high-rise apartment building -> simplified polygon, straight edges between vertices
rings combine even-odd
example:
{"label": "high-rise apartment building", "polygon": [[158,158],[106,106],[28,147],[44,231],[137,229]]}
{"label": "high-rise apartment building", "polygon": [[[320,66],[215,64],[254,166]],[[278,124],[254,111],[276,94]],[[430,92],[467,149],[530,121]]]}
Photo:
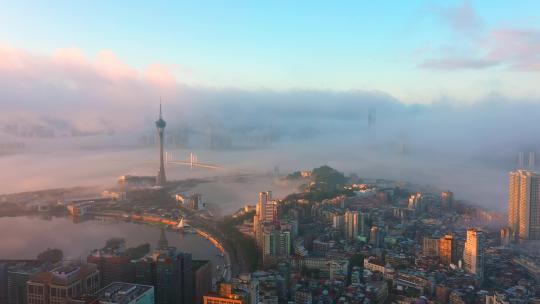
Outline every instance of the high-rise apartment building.
{"label": "high-rise apartment building", "polygon": [[440,260],[443,264],[448,265],[453,264],[451,263],[456,263],[457,257],[457,250],[456,241],[452,234],[448,234],[440,238],[438,243],[439,245],[439,249],[438,251]]}
{"label": "high-rise apartment building", "polygon": [[358,235],[359,228],[358,213],[357,211],[346,211],[344,217],[345,237],[349,240],[356,240]]}
{"label": "high-rise apartment building", "polygon": [[441,193],[441,205],[442,209],[447,210],[451,210],[453,205],[454,199],[454,197],[453,192],[449,191],[445,191]]}
{"label": "high-rise apartment building", "polygon": [[540,175],[532,171],[524,170],[517,170],[510,173],[509,184],[508,224],[513,233],[523,240],[540,240]]}
{"label": "high-rise apartment building", "polygon": [[332,217],[332,226],[333,228],[338,230],[342,230],[344,226],[344,215],[340,214],[334,214]]}
{"label": "high-rise apartment building", "polygon": [[358,231],[359,235],[367,237],[368,236],[370,232],[370,228],[368,225],[369,213],[365,212],[359,212],[358,215]]}
{"label": "high-rise apartment building", "polygon": [[467,236],[464,248],[463,257],[464,266],[465,271],[476,275],[477,278],[481,281],[483,280],[484,270],[484,262],[483,247],[482,234],[474,228],[467,229]]}
{"label": "high-rise apartment building", "polygon": [[277,229],[273,226],[264,226],[262,233],[262,245],[263,259],[270,257],[290,257],[291,239],[291,232],[288,230],[281,230]]}
{"label": "high-rise apartment building", "polygon": [[276,221],[277,217],[277,202],[272,199],[272,191],[268,191],[259,193],[259,198],[256,209],[256,215],[258,216],[258,220],[263,223],[272,223]]}
{"label": "high-rise apartment building", "polygon": [[423,255],[431,257],[435,257],[439,255],[439,238],[435,237],[424,237],[423,240],[423,244],[422,251]]}
{"label": "high-rise apartment building", "polygon": [[195,295],[195,304],[203,304],[203,296],[211,292],[212,288],[212,263],[207,260],[193,260],[193,278]]}
{"label": "high-rise apartment building", "polygon": [[272,191],[267,191],[265,192],[260,192],[258,200],[256,207],[256,213],[253,219],[254,234],[257,243],[260,248],[264,248],[264,235],[263,231],[269,229],[269,226],[274,226],[277,222],[277,201],[272,200]]}
{"label": "high-rise apartment building", "polygon": [[381,228],[376,226],[372,226],[370,230],[370,236],[369,243],[376,247],[380,247],[382,246],[384,242],[385,234],[384,229]]}

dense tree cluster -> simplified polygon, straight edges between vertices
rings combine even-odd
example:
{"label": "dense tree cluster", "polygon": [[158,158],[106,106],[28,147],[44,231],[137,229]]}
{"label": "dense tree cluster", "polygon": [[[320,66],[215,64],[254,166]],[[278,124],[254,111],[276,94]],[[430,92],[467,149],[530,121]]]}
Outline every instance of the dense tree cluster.
{"label": "dense tree cluster", "polygon": [[47,261],[53,263],[60,262],[63,258],[63,254],[62,250],[58,249],[54,249],[48,248],[46,250],[38,254],[37,259],[38,260],[43,261]]}

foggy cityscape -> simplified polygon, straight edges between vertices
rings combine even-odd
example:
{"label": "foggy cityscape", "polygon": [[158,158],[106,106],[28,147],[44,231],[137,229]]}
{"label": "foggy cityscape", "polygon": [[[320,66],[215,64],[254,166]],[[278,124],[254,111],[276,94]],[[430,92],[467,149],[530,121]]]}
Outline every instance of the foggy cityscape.
{"label": "foggy cityscape", "polygon": [[0,238],[0,304],[98,304],[459,303],[540,303],[540,48],[540,5],[533,1],[506,2],[473,1],[291,2],[166,2],[8,2],[0,5]]}

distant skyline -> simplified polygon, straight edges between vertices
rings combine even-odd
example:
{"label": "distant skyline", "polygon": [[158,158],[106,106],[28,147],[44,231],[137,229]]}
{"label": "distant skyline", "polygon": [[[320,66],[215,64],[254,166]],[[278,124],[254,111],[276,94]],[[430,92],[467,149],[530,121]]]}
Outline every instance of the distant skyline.
{"label": "distant skyline", "polygon": [[195,87],[286,90],[294,89],[382,91],[406,103],[428,103],[449,99],[466,104],[492,95],[503,96],[507,99],[537,99],[540,95],[540,3],[536,1],[383,1],[371,2],[349,1],[336,2],[296,1],[249,2],[245,1],[176,2],[72,1],[41,2],[37,1],[13,1],[2,4],[0,12],[0,74],[5,77],[15,70],[34,69],[35,61],[27,60],[28,56],[42,58],[40,62],[94,66],[111,77],[141,77],[157,85],[185,84]]}

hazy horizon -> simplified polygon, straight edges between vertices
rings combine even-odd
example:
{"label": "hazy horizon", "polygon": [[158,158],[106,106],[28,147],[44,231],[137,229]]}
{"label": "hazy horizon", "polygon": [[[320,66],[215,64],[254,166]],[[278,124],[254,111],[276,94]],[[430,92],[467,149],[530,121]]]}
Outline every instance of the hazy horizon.
{"label": "hazy horizon", "polygon": [[[278,165],[283,173],[328,164],[349,174],[411,181],[454,191],[458,197],[497,210],[506,209],[507,173],[515,167],[518,152],[538,152],[540,137],[536,122],[540,114],[540,27],[536,2],[508,4],[485,1],[415,1],[406,5],[390,1],[377,4],[345,2],[338,5],[289,3],[257,5],[243,3],[238,11],[216,3],[204,9],[190,2],[127,5],[96,2],[77,6],[67,1],[55,6],[8,4],[0,14],[0,140],[9,152],[0,156],[0,193],[83,185],[111,186],[120,174],[156,174],[157,167],[148,163],[157,159],[154,124],[161,99],[167,124],[166,148],[186,157],[189,152],[198,153],[199,159],[232,168],[223,172],[193,172],[183,168],[169,169],[171,178],[201,177],[247,171],[264,174]],[[280,13],[280,24],[267,16]],[[147,11],[160,18],[147,18]],[[377,16],[388,17],[384,23]],[[21,20],[31,23],[21,27]]]}

